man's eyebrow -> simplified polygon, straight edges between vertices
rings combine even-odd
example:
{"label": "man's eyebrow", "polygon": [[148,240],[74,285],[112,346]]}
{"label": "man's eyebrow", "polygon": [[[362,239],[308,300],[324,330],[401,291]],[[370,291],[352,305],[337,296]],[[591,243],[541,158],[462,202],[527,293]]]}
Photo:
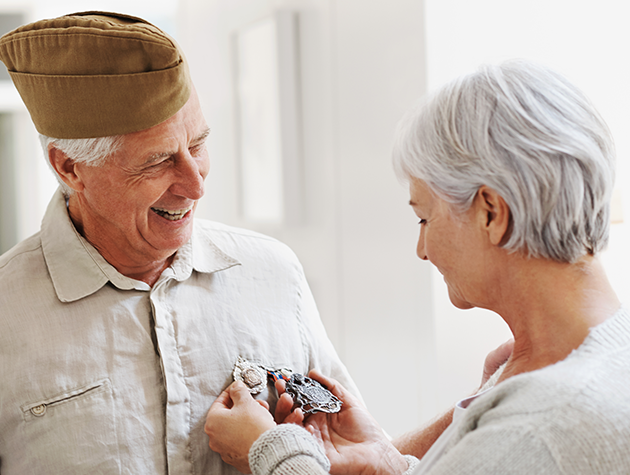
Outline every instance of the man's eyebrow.
{"label": "man's eyebrow", "polygon": [[409,203],[409,205],[413,207],[414,206],[417,204],[412,200],[410,200]]}
{"label": "man's eyebrow", "polygon": [[[149,165],[153,163],[161,160],[161,159],[169,157],[177,152],[158,152],[148,156],[144,162],[144,165]],[[210,133],[210,128],[208,127],[196,137],[191,141],[191,144],[197,144],[205,141]]]}
{"label": "man's eyebrow", "polygon": [[197,143],[202,142],[206,140],[210,133],[210,129],[208,126],[205,130],[192,140],[192,143]]}
{"label": "man's eyebrow", "polygon": [[174,152],[158,152],[148,156],[143,163],[143,165],[150,165],[155,162],[157,162],[164,158],[166,158],[174,154],[172,153]]}

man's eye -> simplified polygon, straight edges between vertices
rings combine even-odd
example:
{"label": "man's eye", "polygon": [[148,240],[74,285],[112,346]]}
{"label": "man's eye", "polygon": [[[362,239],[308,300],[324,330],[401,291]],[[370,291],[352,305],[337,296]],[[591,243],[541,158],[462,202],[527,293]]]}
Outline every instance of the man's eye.
{"label": "man's eye", "polygon": [[205,145],[206,144],[202,144],[194,146],[188,149],[191,155],[195,155],[201,152],[203,149]]}
{"label": "man's eye", "polygon": [[154,169],[158,168],[162,166],[166,163],[166,160],[161,160],[163,161],[156,162],[152,164],[147,168],[149,169]]}
{"label": "man's eye", "polygon": [[419,223],[417,224],[421,225],[426,224],[427,220],[426,222],[426,219],[420,219]]}

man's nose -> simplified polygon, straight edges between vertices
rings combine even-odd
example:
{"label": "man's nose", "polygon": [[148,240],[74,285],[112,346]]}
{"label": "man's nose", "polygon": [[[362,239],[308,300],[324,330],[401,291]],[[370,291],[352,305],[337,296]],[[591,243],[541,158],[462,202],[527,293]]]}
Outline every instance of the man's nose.
{"label": "man's nose", "polygon": [[187,152],[180,157],[177,163],[176,171],[178,176],[176,182],[172,185],[171,190],[173,193],[192,200],[199,200],[204,194],[204,182],[209,170],[209,160],[207,156],[200,157],[196,157]]}

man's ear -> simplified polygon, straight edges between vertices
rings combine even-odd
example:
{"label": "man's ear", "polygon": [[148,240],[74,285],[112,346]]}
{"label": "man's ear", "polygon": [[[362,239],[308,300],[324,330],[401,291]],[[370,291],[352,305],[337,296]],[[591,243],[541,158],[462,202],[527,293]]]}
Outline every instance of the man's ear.
{"label": "man's ear", "polygon": [[53,168],[66,185],[75,191],[83,191],[84,185],[80,177],[77,173],[76,167],[76,163],[63,152],[53,145],[49,145],[48,150],[48,158]]}
{"label": "man's ear", "polygon": [[510,208],[504,199],[496,190],[484,185],[480,187],[477,193],[477,203],[479,215],[483,227],[487,233],[490,241],[494,245],[500,245],[507,241],[510,232],[511,224]]}

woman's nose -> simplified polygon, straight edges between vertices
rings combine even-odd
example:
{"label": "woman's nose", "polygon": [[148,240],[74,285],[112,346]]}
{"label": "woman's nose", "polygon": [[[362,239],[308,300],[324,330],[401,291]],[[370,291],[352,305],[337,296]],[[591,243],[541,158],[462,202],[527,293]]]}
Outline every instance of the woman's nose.
{"label": "woman's nose", "polygon": [[425,248],[424,237],[422,232],[421,230],[417,245],[416,252],[417,256],[422,260],[428,260],[427,253],[426,255]]}

